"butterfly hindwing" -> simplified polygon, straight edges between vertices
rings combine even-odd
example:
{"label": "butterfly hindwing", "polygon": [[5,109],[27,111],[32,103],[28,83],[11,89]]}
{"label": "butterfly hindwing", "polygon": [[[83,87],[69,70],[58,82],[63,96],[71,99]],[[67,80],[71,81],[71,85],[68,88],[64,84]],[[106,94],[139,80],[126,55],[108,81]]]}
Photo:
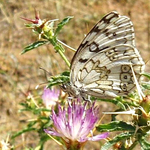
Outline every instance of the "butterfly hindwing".
{"label": "butterfly hindwing", "polygon": [[131,65],[132,63],[132,66],[136,75],[137,80],[139,80],[141,71],[142,71],[142,61],[136,53],[137,50],[133,47],[129,45],[121,45],[105,50],[102,54],[101,52],[94,56],[86,62],[83,68],[79,70],[76,82],[74,84],[77,88],[79,84],[83,83],[84,86],[82,87],[86,90],[89,95],[95,95],[102,96],[107,95],[108,91],[111,92],[111,95],[123,95],[128,93],[133,90],[135,86],[134,83],[133,75],[130,64]]}

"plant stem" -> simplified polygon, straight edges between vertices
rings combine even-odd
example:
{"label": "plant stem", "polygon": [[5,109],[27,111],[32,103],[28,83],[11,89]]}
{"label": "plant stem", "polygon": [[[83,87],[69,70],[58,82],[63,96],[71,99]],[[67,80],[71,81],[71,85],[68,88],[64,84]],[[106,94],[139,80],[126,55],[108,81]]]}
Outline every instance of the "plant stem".
{"label": "plant stem", "polygon": [[48,39],[50,42],[54,47],[54,48],[60,55],[65,62],[70,69],[70,63],[66,57],[63,52],[65,51],[63,47],[62,48],[61,44],[58,43],[56,37],[51,38],[53,39]]}
{"label": "plant stem", "polygon": [[70,63],[62,51],[63,50],[57,50],[57,51],[65,62],[70,69]]}

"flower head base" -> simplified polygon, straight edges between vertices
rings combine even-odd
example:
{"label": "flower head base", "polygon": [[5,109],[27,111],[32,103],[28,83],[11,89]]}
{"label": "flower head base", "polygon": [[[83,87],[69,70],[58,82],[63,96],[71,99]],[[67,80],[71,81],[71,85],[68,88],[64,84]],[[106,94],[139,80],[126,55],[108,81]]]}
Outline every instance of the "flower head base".
{"label": "flower head base", "polygon": [[88,107],[86,102],[83,104],[81,103],[79,99],[78,99],[76,100],[75,100],[71,103],[68,102],[68,107],[60,107],[62,106],[58,105],[58,112],[56,113],[53,108],[51,117],[52,119],[54,124],[54,128],[49,130],[45,129],[45,132],[51,135],[57,136],[62,138],[65,142],[67,148],[69,146],[72,144],[78,145],[80,147],[79,145],[82,145],[87,141],[97,141],[108,137],[108,133],[101,134],[96,136],[89,136],[89,135],[94,128],[95,123],[98,121],[99,115],[99,108],[93,105],[96,104],[94,103],[93,102],[92,106]]}
{"label": "flower head base", "polygon": [[43,101],[47,109],[48,108],[52,108],[50,107],[55,106],[58,101],[60,92],[59,90],[53,89],[52,90],[47,88],[45,88],[42,96]]}
{"label": "flower head base", "polygon": [[27,24],[26,27],[29,27],[33,29],[33,31],[39,34],[39,39],[44,38],[44,39],[47,38],[52,38],[53,34],[54,35],[53,31],[54,21],[58,20],[59,19],[49,20],[41,20],[38,12],[36,10],[35,13],[35,19],[30,19],[22,17],[21,18],[29,22],[31,22],[31,24]]}

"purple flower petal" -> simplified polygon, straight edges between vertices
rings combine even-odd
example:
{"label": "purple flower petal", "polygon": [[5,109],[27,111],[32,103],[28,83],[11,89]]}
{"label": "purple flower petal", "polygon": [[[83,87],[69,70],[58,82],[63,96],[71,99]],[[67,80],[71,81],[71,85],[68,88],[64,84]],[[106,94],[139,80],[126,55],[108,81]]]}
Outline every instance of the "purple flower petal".
{"label": "purple flower petal", "polygon": [[52,110],[52,118],[54,125],[54,129],[46,130],[44,131],[47,133],[51,135],[53,135],[61,137],[65,140],[65,137],[67,141],[65,142],[71,141],[78,141],[80,144],[89,140],[93,141],[97,141],[106,138],[108,135],[108,133],[105,133],[91,137],[88,137],[89,133],[94,129],[95,125],[95,124],[98,120],[99,116],[99,109],[94,103],[90,106],[86,104],[88,103],[86,101],[83,105],[82,102],[79,100],[76,99],[72,102],[69,101],[67,107],[63,107],[58,104],[57,113],[54,111],[54,107]]}
{"label": "purple flower petal", "polygon": [[54,129],[48,130],[49,129],[44,129],[44,130],[46,133],[54,136],[63,137],[63,135],[55,131],[52,130]]}
{"label": "purple flower petal", "polygon": [[42,96],[43,101],[47,108],[52,106],[56,105],[57,100],[58,102],[59,94],[60,94],[59,90],[54,90],[56,89],[50,90],[52,89],[45,88]]}
{"label": "purple flower petal", "polygon": [[109,135],[109,133],[107,132],[105,133],[104,133],[91,137],[88,138],[89,141],[99,141],[99,140],[107,138]]}

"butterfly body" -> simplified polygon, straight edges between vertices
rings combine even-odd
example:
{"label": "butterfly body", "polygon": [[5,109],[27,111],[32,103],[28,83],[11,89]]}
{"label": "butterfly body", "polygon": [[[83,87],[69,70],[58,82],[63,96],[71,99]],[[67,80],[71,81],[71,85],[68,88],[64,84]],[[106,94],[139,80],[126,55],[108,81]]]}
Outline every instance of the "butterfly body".
{"label": "butterfly body", "polygon": [[126,95],[130,92],[135,88],[135,84],[131,67],[132,66],[138,82],[140,79],[141,73],[143,72],[145,64],[135,46],[134,37],[134,29],[132,23],[128,17],[119,15],[117,12],[111,12],[102,18],[93,28],[87,35],[82,42],[76,52],[72,60],[71,64],[70,81],[70,85],[69,90],[72,95],[77,97],[79,94],[81,97],[85,97],[85,95],[88,95],[100,98],[114,97],[122,95]]}

